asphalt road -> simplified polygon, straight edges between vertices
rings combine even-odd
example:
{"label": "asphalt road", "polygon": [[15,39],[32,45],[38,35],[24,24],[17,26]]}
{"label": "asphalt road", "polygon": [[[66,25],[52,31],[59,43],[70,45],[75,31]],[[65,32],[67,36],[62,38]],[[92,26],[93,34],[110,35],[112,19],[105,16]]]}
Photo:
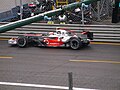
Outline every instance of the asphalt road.
{"label": "asphalt road", "polygon": [[68,87],[68,73],[71,72],[73,73],[73,86],[79,89],[74,89],[77,90],[97,89],[104,90],[120,90],[120,45],[106,44],[92,44],[89,46],[85,48],[83,48],[79,50],[72,50],[68,48],[48,48],[30,47],[26,48],[10,47],[5,40],[0,40],[0,90],[67,90],[66,87]]}

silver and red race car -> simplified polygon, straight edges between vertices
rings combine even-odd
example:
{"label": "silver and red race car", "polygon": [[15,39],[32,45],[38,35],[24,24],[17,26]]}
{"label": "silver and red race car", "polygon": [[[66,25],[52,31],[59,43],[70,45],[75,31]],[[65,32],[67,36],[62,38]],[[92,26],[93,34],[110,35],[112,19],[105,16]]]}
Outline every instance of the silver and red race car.
{"label": "silver and red race car", "polygon": [[70,47],[72,49],[77,50],[75,49],[80,49],[81,47],[89,45],[91,40],[93,40],[93,33],[88,31],[83,31],[80,33],[79,34],[74,32],[74,31],[69,30],[64,28],[57,28],[55,32],[50,32],[46,34],[31,33],[25,34],[16,38],[10,38],[12,39],[8,40],[8,44],[12,46],[15,45],[19,46],[20,47],[26,47],[30,45],[44,47]]}

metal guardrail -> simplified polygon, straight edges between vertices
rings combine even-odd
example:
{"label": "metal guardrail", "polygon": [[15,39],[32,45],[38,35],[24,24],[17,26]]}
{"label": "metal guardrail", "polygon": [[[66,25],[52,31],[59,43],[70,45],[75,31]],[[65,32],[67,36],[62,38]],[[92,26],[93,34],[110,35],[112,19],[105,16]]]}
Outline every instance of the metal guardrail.
{"label": "metal guardrail", "polygon": [[[118,42],[119,44],[120,40],[120,25],[88,25],[72,24],[54,24],[38,23],[32,23],[32,24],[24,26],[20,28],[16,28],[15,30],[8,31],[4,33],[2,33],[0,34],[0,38],[9,38],[14,37],[25,34],[26,33],[34,33],[32,32],[36,33],[47,32],[56,31],[54,30],[58,27],[63,27],[68,29],[73,30],[77,32],[81,32],[83,30],[88,30],[94,33],[94,40],[92,41],[96,41],[109,42]],[[5,23],[0,23],[1,25],[3,24],[7,24]]]}

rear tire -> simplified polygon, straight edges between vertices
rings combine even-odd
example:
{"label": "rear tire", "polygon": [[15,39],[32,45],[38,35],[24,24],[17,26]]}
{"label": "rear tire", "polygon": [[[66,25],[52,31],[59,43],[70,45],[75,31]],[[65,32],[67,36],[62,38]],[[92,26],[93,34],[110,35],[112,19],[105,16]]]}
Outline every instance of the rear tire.
{"label": "rear tire", "polygon": [[17,44],[19,47],[23,47],[22,48],[27,46],[28,41],[26,37],[24,36],[20,36],[19,38],[18,36]]}
{"label": "rear tire", "polygon": [[70,48],[74,50],[80,49],[81,45],[82,47],[82,41],[81,43],[80,39],[76,38],[72,38],[70,41]]}

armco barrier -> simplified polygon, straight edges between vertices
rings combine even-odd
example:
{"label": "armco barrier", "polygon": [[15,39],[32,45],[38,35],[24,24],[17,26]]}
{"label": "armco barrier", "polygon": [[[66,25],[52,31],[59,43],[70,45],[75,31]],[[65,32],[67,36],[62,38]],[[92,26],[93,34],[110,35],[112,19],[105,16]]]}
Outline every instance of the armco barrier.
{"label": "armco barrier", "polygon": [[[94,33],[94,40],[92,41],[97,41],[112,42],[120,42],[120,25],[89,25],[73,24],[63,24],[65,25],[59,24],[54,24],[38,23],[32,23],[32,24],[24,26],[20,28],[16,28],[15,30],[7,31],[6,33],[2,33],[0,34],[0,38],[9,38],[14,37],[27,33],[31,33],[35,32],[36,33],[47,32],[56,31],[54,30],[58,27],[62,27],[67,28],[71,30],[77,31],[78,33],[82,31],[83,30],[88,30]],[[1,25],[3,24],[7,24],[5,23],[0,23]]]}

